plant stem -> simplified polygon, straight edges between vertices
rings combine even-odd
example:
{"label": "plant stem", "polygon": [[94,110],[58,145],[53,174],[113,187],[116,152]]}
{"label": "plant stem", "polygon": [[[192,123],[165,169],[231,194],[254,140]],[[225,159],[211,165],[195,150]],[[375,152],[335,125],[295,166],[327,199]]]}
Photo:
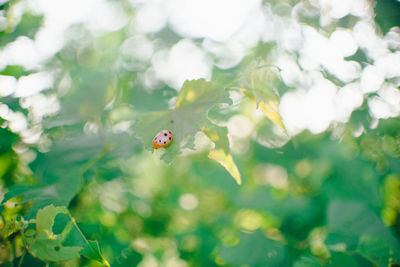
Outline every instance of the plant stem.
{"label": "plant stem", "polygon": [[[82,237],[85,242],[86,243],[87,243],[90,248],[90,244],[78,226],[75,220],[71,215],[69,212],[68,214],[70,218],[70,219],[75,227]],[[110,266],[107,260],[103,258],[102,254],[101,256],[103,260],[103,264],[107,265],[105,266]]]}
{"label": "plant stem", "polygon": [[22,263],[24,259],[25,255],[27,251],[25,248],[24,250],[19,261],[18,267],[21,267],[22,265]]}
{"label": "plant stem", "polygon": [[11,243],[11,257],[14,262],[14,258],[16,258],[16,243],[15,238],[14,238]]}

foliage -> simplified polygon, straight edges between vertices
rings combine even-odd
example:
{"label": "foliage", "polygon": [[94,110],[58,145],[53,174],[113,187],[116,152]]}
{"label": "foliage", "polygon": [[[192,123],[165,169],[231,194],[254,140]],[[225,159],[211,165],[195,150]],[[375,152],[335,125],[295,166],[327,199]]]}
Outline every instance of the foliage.
{"label": "foliage", "polygon": [[[379,92],[365,93],[361,105],[352,110],[349,120],[332,122],[328,129],[317,134],[304,130],[295,136],[286,125],[280,110],[282,96],[297,90],[300,85],[285,80],[275,58],[280,53],[299,61],[301,56],[292,51],[283,53],[277,41],[259,40],[236,65],[228,68],[213,65],[210,79],[188,79],[177,89],[169,82],[153,75],[155,57],[143,59],[144,49],[133,55],[123,54],[127,45],[146,38],[161,55],[182,39],[169,25],[157,32],[139,33],[130,25],[136,18],[129,1],[110,1],[129,15],[130,22],[118,29],[93,31],[83,24],[75,23],[67,27],[63,46],[37,66],[0,62],[0,75],[14,78],[19,83],[31,75],[48,72],[54,81],[51,86],[26,95],[14,93],[0,98],[0,264],[7,266],[320,266],[385,266],[400,264],[400,120],[398,116],[375,117],[368,104],[381,96]],[[47,23],[43,15],[28,9],[19,9],[24,1],[4,2],[0,15],[7,21],[6,28],[1,23],[0,42],[1,49],[24,38],[36,38]],[[357,19],[352,15],[332,21],[328,26],[320,25],[318,13],[310,1],[263,1],[263,8],[273,11],[270,15],[285,21],[290,15],[322,35],[329,35],[336,28],[352,26]],[[391,1],[381,1],[375,5],[376,21],[384,34],[396,32],[396,16],[385,17],[388,7],[392,15],[399,11],[399,5]],[[359,82],[354,80],[344,82],[330,72],[329,68],[321,65],[307,77],[323,79],[340,88]],[[175,137],[167,149],[153,149],[152,142],[156,133],[164,129],[170,130]],[[361,45],[355,54],[347,60],[369,65],[376,63]],[[381,87],[396,84],[393,90],[399,90],[398,76],[383,79]],[[193,38],[193,44],[206,47],[207,43],[202,40]],[[311,16],[302,17],[302,9]]]}

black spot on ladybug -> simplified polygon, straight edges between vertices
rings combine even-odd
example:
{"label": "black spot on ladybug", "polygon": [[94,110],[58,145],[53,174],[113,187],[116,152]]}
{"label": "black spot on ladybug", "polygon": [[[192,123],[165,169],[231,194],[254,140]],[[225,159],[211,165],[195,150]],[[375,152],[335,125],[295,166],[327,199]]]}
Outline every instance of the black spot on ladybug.
{"label": "black spot on ladybug", "polygon": [[169,140],[171,140],[171,137],[169,137]]}
{"label": "black spot on ladybug", "polygon": [[164,133],[164,136],[167,136],[167,133]]}
{"label": "black spot on ladybug", "polygon": [[166,141],[164,141],[164,144],[166,144]]}

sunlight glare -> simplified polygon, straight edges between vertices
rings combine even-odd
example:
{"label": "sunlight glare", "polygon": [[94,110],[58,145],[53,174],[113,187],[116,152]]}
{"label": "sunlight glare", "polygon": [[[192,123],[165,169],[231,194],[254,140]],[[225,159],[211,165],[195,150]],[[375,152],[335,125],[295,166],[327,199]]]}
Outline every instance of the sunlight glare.
{"label": "sunlight glare", "polygon": [[184,194],[179,198],[179,205],[184,209],[189,211],[195,209],[198,205],[198,200],[196,196],[192,194],[188,193]]}
{"label": "sunlight glare", "polygon": [[184,39],[176,44],[168,51],[164,50],[159,52],[154,55],[152,60],[153,62],[155,72],[159,79],[164,80],[167,84],[176,89],[179,90],[185,80],[188,80],[202,78],[211,79],[211,60],[206,55],[204,51],[198,47],[189,39]]}
{"label": "sunlight glare", "polygon": [[54,80],[53,75],[47,72],[37,72],[39,73],[28,74],[30,75],[20,77],[18,80],[16,89],[14,95],[17,97],[24,97],[32,95],[37,93],[43,90],[51,88],[53,85]]}
{"label": "sunlight glare", "polygon": [[0,75],[0,97],[4,97],[9,95],[13,93],[15,90],[17,82],[16,78],[12,76],[2,75]]}
{"label": "sunlight glare", "polygon": [[191,37],[204,37],[219,41],[224,41],[237,31],[241,26],[252,9],[258,9],[261,3],[261,0],[218,0],[220,1],[206,0],[201,1],[193,0],[175,0],[170,3],[170,12],[169,21],[174,29],[181,35]]}

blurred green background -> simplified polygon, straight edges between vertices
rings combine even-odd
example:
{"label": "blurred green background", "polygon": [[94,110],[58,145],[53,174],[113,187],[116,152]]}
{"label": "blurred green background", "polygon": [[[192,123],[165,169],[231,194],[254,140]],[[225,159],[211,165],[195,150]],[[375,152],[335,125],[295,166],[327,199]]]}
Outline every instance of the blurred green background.
{"label": "blurred green background", "polygon": [[[321,1],[195,1],[92,0],[88,1],[0,0],[0,200],[0,262],[1,266],[193,266],[400,266],[400,2],[395,0]],[[154,150],[147,148],[157,131],[173,123],[174,143],[165,150]],[[221,162],[229,165],[228,171],[210,158],[209,151],[214,147],[223,149],[227,156]],[[201,78],[211,81],[197,80],[180,89],[185,81]],[[52,206],[69,208],[51,211]],[[235,175],[236,165],[241,177]]]}

